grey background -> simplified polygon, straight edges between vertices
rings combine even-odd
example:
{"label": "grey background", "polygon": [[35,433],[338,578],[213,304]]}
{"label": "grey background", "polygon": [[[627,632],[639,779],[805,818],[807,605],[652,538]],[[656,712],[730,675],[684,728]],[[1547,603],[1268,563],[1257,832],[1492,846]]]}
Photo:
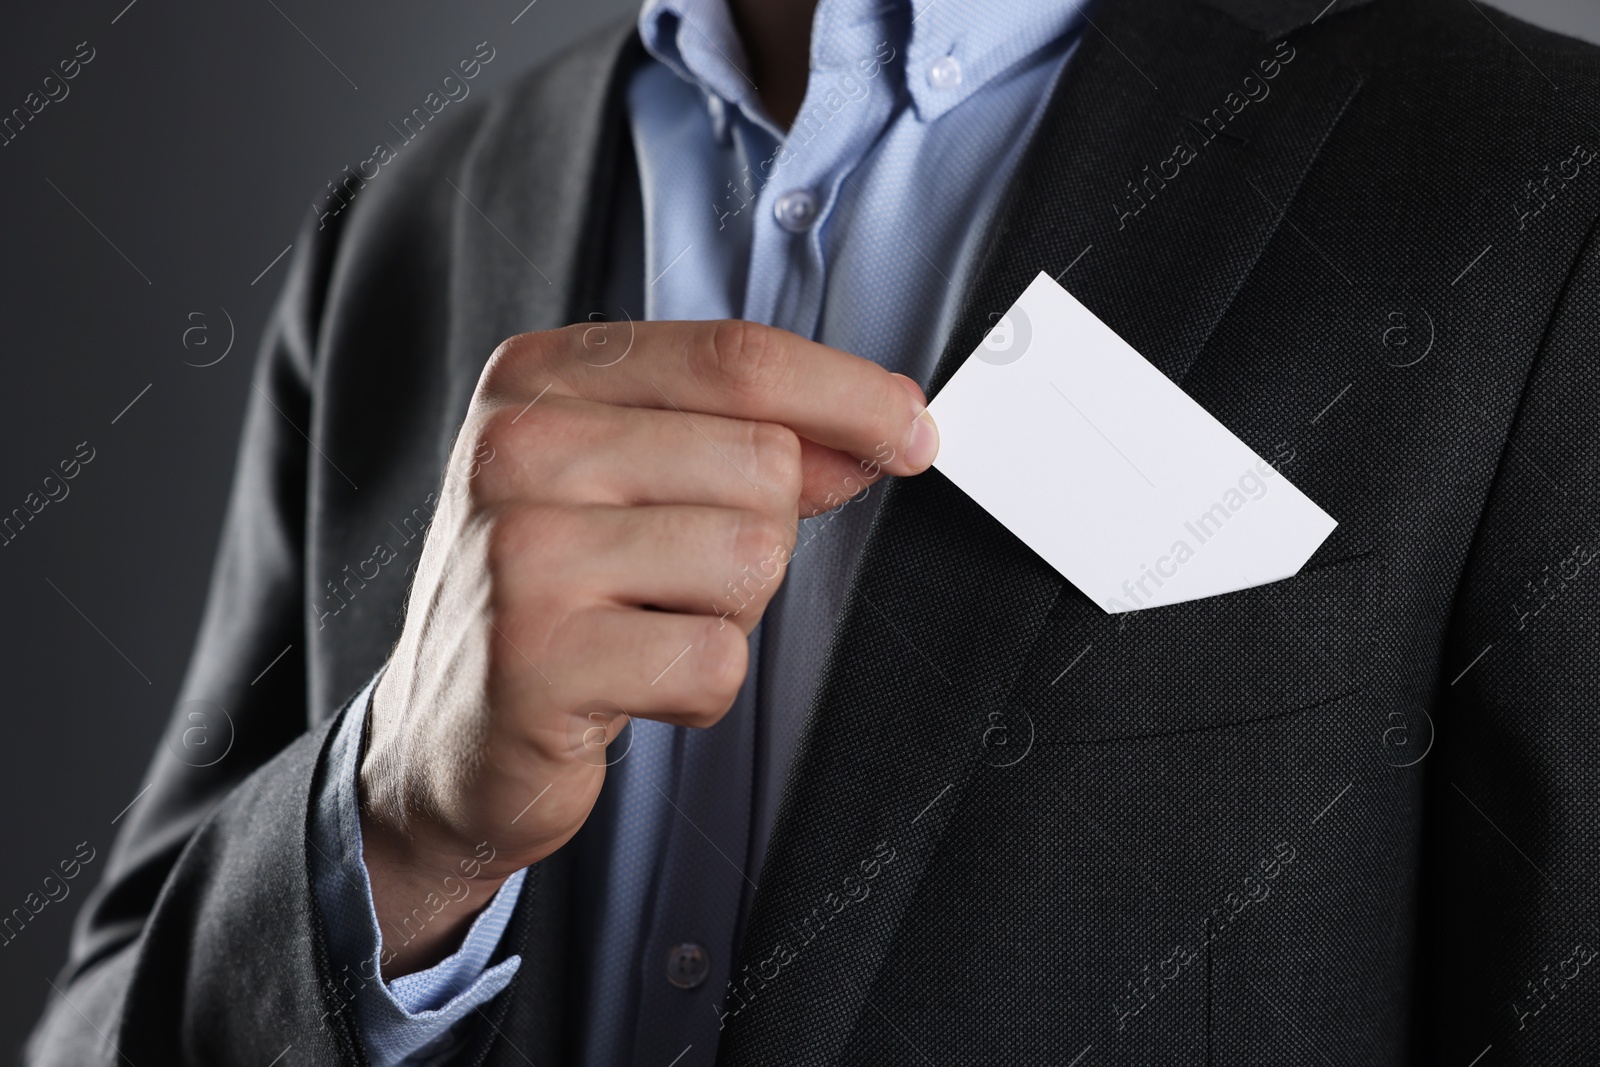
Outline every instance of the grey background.
{"label": "grey background", "polygon": [[[46,107],[0,155],[0,514],[8,514],[85,440],[96,450],[62,501],[51,503],[0,554],[0,856],[0,917],[11,912],[82,841],[98,851],[65,900],[50,904],[0,951],[0,1060],[11,1060],[40,1009],[62,957],[71,919],[103,865],[118,816],[143,788],[146,762],[168,715],[196,629],[228,484],[256,341],[285,267],[279,259],[327,179],[359,161],[481,41],[497,50],[472,92],[497,85],[635,3],[630,0],[481,0],[312,3],[307,0],[97,0],[13,10],[0,37],[0,115],[7,114],[84,40],[97,51],[63,99]],[[1600,42],[1600,5],[1593,0],[1506,0],[1499,6],[1531,21]],[[214,367],[192,368],[221,356],[230,332],[223,308],[233,321],[234,348]]]}

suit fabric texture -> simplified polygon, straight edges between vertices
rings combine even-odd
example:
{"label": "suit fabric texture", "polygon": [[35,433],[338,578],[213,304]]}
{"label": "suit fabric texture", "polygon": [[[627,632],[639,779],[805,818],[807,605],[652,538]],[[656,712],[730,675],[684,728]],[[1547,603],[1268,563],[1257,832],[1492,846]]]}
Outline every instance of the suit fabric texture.
{"label": "suit fabric texture", "polygon": [[[722,1032],[721,1063],[1466,1064],[1491,1046],[1495,1064],[1580,1064],[1600,1050],[1600,837],[1597,522],[1600,175],[1584,169],[1600,144],[1597,52],[1477,5],[1436,0],[1134,0],[1109,6],[1083,38],[997,216],[933,379],[935,392],[1039,269],[1046,271],[1341,523],[1299,575],[1267,586],[1123,616],[1106,616],[936,471],[889,485],[851,586],[787,783],[743,942],[740,994]],[[611,27],[430,136],[324,229],[308,228],[261,355],[213,589],[183,695],[227,707],[237,735],[228,759],[197,769],[162,753],[78,926],[70,962],[27,1054],[31,1064],[243,1064],[361,1062],[350,1013],[330,974],[308,875],[305,824],[320,752],[344,704],[382,664],[399,628],[407,578],[388,566],[331,617],[312,607],[387,534],[424,522],[481,366],[505,336],[582,321],[601,306],[610,193],[626,155],[621,90],[637,48],[631,21]],[[531,869],[502,947],[524,963],[458,1059],[466,1064],[562,1063],[571,1045],[569,860],[560,852]],[[287,644],[292,650],[254,687],[249,682]]]}

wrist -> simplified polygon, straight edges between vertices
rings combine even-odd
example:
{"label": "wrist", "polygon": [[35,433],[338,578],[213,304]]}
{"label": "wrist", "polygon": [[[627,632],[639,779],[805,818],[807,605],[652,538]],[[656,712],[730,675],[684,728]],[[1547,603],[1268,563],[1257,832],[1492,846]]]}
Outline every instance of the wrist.
{"label": "wrist", "polygon": [[504,871],[492,845],[486,841],[474,847],[458,848],[417,839],[417,835],[395,830],[363,808],[361,817],[363,861],[367,870],[381,939],[380,968],[385,981],[431,966],[455,952],[472,922],[514,871]]}

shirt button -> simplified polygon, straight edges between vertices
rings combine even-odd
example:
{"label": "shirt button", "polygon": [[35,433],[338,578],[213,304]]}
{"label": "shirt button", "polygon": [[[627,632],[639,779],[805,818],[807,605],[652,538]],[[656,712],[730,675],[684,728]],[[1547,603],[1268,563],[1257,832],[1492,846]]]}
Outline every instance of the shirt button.
{"label": "shirt button", "polygon": [[931,64],[928,70],[928,82],[934,89],[941,90],[953,89],[961,85],[962,75],[960,64],[955,57],[947,55],[938,59]]}
{"label": "shirt button", "polygon": [[806,189],[796,189],[785,193],[774,203],[774,216],[779,225],[789,232],[796,233],[803,232],[810,228],[815,221],[817,213],[817,199]]}
{"label": "shirt button", "polygon": [[708,975],[710,967],[709,955],[703,947],[695,943],[684,943],[675,946],[669,951],[666,976],[668,981],[675,987],[687,990],[696,988],[703,983]]}

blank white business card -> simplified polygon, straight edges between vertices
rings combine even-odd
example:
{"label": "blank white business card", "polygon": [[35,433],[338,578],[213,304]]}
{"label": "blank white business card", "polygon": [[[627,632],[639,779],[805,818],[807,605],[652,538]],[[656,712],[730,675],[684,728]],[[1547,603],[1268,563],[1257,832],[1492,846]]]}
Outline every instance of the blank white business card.
{"label": "blank white business card", "polygon": [[1272,582],[1295,575],[1338,524],[1045,273],[1040,273],[929,405],[941,435],[936,467],[1105,611],[1115,613],[1177,603]]}

